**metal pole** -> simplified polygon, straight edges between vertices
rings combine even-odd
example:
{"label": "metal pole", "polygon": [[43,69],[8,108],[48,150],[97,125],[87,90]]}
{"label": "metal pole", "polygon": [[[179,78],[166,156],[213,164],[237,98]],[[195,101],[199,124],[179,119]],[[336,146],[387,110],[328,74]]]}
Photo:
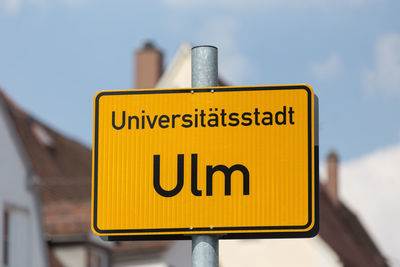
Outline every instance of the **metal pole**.
{"label": "metal pole", "polygon": [[[216,47],[212,46],[197,46],[192,48],[192,58],[191,56],[192,64],[192,87],[214,87],[218,86],[218,51]],[[219,259],[218,244],[218,235],[192,235],[192,267],[217,267]]]}
{"label": "metal pole", "polygon": [[216,47],[212,46],[197,46],[192,48],[192,58],[191,56],[192,64],[191,62],[192,68],[192,87],[214,87],[218,86],[218,51]]}

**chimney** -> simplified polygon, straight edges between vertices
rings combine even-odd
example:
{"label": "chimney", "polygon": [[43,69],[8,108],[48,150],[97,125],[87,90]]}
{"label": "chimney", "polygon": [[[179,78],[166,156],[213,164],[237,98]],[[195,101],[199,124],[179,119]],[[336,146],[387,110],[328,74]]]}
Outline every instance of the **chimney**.
{"label": "chimney", "polygon": [[335,205],[337,205],[340,203],[338,193],[338,158],[337,154],[333,151],[332,151],[328,154],[327,161],[327,174],[328,178],[326,183],[326,187],[328,194]]}
{"label": "chimney", "polygon": [[143,48],[137,51],[135,55],[136,65],[136,83],[135,88],[140,89],[150,88],[154,88],[162,74],[163,56],[161,52],[150,42],[146,42]]}

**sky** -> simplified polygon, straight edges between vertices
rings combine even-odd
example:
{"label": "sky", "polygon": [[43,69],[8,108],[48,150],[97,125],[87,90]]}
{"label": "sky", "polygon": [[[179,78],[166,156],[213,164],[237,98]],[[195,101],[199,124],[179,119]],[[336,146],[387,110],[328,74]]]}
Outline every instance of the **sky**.
{"label": "sky", "polygon": [[[332,148],[338,153],[343,164],[342,179],[346,181],[341,185],[343,197],[367,223],[391,258],[395,258],[395,250],[400,251],[400,238],[390,240],[389,232],[380,234],[388,228],[387,222],[372,219],[371,197],[366,192],[380,187],[379,195],[388,197],[398,192],[399,169],[384,162],[400,162],[400,58],[400,1],[392,0],[156,0],[142,1],[120,0],[0,0],[0,87],[16,102],[34,116],[67,135],[82,142],[90,147],[92,142],[92,106],[94,94],[99,90],[128,89],[133,88],[134,52],[150,39],[164,52],[167,65],[182,42],[190,42],[194,45],[209,44],[219,48],[219,73],[229,85],[310,84],[320,99],[320,140],[321,162]],[[372,180],[359,195],[354,194],[356,184],[368,179]],[[388,179],[381,179],[381,171],[387,173]],[[399,214],[399,209],[392,204],[392,208]]]}
{"label": "sky", "polygon": [[336,150],[344,160],[348,160],[400,141],[400,123],[396,122],[400,109],[397,104],[400,98],[400,25],[397,13],[400,8],[398,1],[382,0],[304,0],[300,1],[284,0],[225,0],[203,1],[173,0],[148,1],[58,0],[2,0],[0,6],[0,86],[18,103],[37,117],[70,136],[90,146],[92,141],[92,99],[95,92],[105,89],[128,89],[133,87],[133,53],[148,40],[152,40],[163,50],[167,64],[183,41],[190,41],[193,45],[210,44],[219,47],[219,70],[222,78],[232,85],[296,84],[305,83],[312,86],[320,99],[320,139],[322,158],[332,149]]}

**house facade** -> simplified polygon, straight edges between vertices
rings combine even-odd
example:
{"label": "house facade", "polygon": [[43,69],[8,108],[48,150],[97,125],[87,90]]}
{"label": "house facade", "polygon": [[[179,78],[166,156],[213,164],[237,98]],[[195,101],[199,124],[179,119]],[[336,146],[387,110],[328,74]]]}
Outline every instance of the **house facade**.
{"label": "house facade", "polygon": [[47,247],[44,237],[39,194],[40,187],[38,178],[33,170],[21,143],[14,125],[5,107],[4,97],[0,96],[0,217],[1,235],[0,252],[1,266],[32,266],[36,267],[47,266]]}

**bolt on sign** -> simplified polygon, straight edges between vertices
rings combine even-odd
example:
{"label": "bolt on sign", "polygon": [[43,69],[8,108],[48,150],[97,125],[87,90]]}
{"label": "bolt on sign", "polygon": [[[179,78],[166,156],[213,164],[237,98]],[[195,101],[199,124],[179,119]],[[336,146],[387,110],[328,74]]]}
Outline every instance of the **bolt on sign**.
{"label": "bolt on sign", "polygon": [[109,240],[166,239],[190,239],[192,234],[219,234],[223,238],[313,237],[318,232],[318,154],[316,98],[311,87],[304,85],[282,85],[274,86],[219,87],[213,88],[159,89],[115,91],[101,91],[94,98],[94,129],[92,207],[92,228],[95,233]]}

